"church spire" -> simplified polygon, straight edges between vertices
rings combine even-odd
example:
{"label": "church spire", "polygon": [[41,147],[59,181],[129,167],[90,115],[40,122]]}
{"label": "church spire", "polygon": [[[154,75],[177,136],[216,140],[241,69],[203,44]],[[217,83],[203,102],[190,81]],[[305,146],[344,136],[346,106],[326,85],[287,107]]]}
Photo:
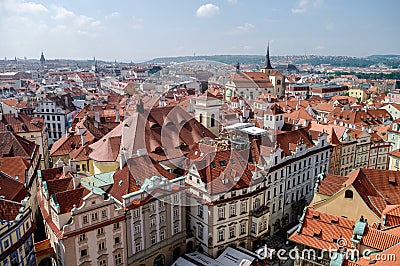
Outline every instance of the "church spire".
{"label": "church spire", "polygon": [[265,67],[267,69],[273,69],[273,67],[271,65],[269,53],[269,40],[268,42],[266,55],[265,64],[264,68]]}
{"label": "church spire", "polygon": [[45,59],[43,52],[41,53],[40,62],[42,64],[44,64],[46,60]]}

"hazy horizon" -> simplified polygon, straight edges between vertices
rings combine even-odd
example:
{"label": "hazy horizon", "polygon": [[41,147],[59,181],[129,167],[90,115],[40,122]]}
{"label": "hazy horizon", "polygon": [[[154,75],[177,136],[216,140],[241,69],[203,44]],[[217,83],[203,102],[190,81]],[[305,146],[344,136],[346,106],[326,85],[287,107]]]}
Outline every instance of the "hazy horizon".
{"label": "hazy horizon", "polygon": [[4,41],[0,43],[0,58],[40,58],[40,52],[44,52],[46,58],[69,58],[73,60],[86,60],[95,57],[105,61],[127,61],[142,62],[156,58],[199,55],[264,55],[268,40],[271,47],[271,56],[304,55],[327,55],[363,57],[379,54],[400,54],[400,36],[397,24],[397,11],[400,6],[400,2],[395,0],[372,1],[318,0],[263,1],[225,0],[197,1],[172,0],[168,1],[152,0],[144,2],[130,1],[119,1],[113,2],[93,0],[81,1],[60,0],[56,2],[48,0],[1,0],[0,5],[0,35]]}

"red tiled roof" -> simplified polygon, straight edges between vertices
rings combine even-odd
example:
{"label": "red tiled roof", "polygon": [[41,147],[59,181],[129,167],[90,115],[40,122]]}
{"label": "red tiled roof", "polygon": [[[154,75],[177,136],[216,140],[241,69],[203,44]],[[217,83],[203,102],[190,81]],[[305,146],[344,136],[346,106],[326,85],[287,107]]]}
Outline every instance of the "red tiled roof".
{"label": "red tiled roof", "polygon": [[[241,155],[236,150],[212,151],[195,148],[190,151],[187,157],[189,158],[189,165],[195,165],[202,181],[204,183],[209,194],[217,194],[249,186],[252,179],[252,174],[247,164],[247,159],[243,159]],[[196,156],[200,153],[200,157]]]}
{"label": "red tiled roof", "polygon": [[329,174],[325,174],[325,177],[320,182],[318,186],[318,193],[321,194],[331,196],[337,192],[345,186],[343,185],[348,178],[349,177],[335,175]]}
{"label": "red tiled roof", "polygon": [[26,171],[29,167],[29,163],[22,157],[2,157],[4,158],[0,158],[0,171],[5,173],[11,177],[15,178],[18,177],[18,181],[23,182],[21,183],[26,183],[25,174],[26,176]]}
{"label": "red tiled roof", "polygon": [[282,149],[286,156],[290,156],[292,153],[290,148],[291,144],[297,145],[297,144],[301,143],[305,143],[307,148],[311,148],[315,145],[310,140],[307,131],[304,129],[299,129],[297,130],[285,132],[279,132],[276,136],[276,140],[280,148]]}
{"label": "red tiled roof", "polygon": [[28,194],[26,189],[25,188],[24,184],[8,176],[1,172],[0,173],[0,196],[4,196],[5,200],[10,200],[18,202],[21,202]]}
{"label": "red tiled roof", "polygon": [[300,232],[296,231],[289,238],[291,241],[318,249],[333,250],[338,248],[337,244],[334,243],[334,239],[342,238],[346,240],[345,244],[348,249],[352,246],[350,240],[353,235],[353,227],[356,223],[354,221],[344,218],[316,211],[310,207],[308,207],[300,228]]}
{"label": "red tiled roof", "polygon": [[34,151],[36,147],[36,144],[10,132],[0,132],[0,157],[10,157],[21,156],[25,158],[30,158]]}
{"label": "red tiled roof", "polygon": [[118,168],[113,175],[114,183],[109,190],[109,194],[113,195],[117,199],[122,202],[122,196],[131,193],[140,189],[145,179],[154,176],[162,176],[170,180],[176,177],[167,171],[159,164],[154,161],[146,155],[143,156],[135,157],[128,159],[126,165],[121,169]]}
{"label": "red tiled roof", "polygon": [[75,148],[77,148],[81,147],[82,142],[81,137],[80,135],[65,135],[53,143],[50,153],[50,156],[62,156],[70,154]]}
{"label": "red tiled roof", "polygon": [[19,211],[22,206],[22,204],[17,202],[4,199],[0,198],[0,220],[12,221],[16,219],[16,218],[19,213]]}
{"label": "red tiled roof", "polygon": [[42,178],[44,181],[55,180],[53,179],[58,179],[62,176],[63,172],[63,167],[57,167],[55,168],[51,168],[40,170]]}
{"label": "red tiled roof", "polygon": [[85,192],[88,193],[88,192],[85,188],[81,187],[73,190],[70,190],[56,193],[55,196],[56,200],[60,207],[60,214],[66,213],[71,211],[74,206],[79,207],[83,197],[85,196]]}
{"label": "red tiled roof", "polygon": [[3,114],[3,118],[0,122],[0,132],[9,131],[9,127],[11,127],[11,129],[14,133],[18,133],[33,132],[42,131],[44,127],[45,126],[42,118],[29,116],[19,112],[17,117],[16,118],[14,114]]}

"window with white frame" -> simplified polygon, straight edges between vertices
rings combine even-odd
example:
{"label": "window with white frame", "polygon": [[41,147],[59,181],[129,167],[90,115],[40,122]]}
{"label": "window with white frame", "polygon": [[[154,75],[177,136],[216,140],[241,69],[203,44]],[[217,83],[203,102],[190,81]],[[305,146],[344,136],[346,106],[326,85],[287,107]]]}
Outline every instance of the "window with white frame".
{"label": "window with white frame", "polygon": [[141,225],[139,224],[137,225],[135,225],[134,228],[134,233],[136,234],[141,232]]}
{"label": "window with white frame", "polygon": [[160,231],[160,237],[159,235],[160,241],[166,240],[165,239],[165,231]]}
{"label": "window with white frame", "polygon": [[235,216],[236,214],[236,204],[232,204],[231,206],[230,204],[230,216]]}
{"label": "window with white frame", "polygon": [[235,236],[235,227],[233,226],[229,228],[229,234],[230,238],[236,237]]}
{"label": "window with white frame", "polygon": [[135,247],[135,252],[137,253],[141,251],[141,242],[136,242]]}
{"label": "window with white frame", "polygon": [[199,225],[198,228],[198,237],[199,239],[203,239],[203,236],[204,230],[203,226]]}
{"label": "window with white frame", "polygon": [[246,225],[247,224],[244,223],[240,224],[240,234],[246,234]]}
{"label": "window with white frame", "polygon": [[224,207],[220,207],[219,209],[218,207],[218,218],[220,219],[224,219],[225,217],[225,208]]}
{"label": "window with white frame", "polygon": [[247,202],[241,202],[241,213],[246,213],[247,211]]}
{"label": "window with white frame", "polygon": [[220,230],[218,232],[218,241],[224,241],[224,229]]}

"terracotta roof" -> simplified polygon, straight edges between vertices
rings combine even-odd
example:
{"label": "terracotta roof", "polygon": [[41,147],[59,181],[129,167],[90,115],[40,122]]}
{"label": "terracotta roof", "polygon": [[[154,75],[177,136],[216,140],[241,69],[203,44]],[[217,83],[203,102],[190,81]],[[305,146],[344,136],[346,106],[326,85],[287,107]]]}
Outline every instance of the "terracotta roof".
{"label": "terracotta roof", "polygon": [[81,188],[56,193],[55,195],[55,199],[58,204],[59,204],[60,208],[60,214],[66,213],[71,211],[74,206],[78,207],[82,204],[82,199],[88,192],[85,188],[81,187]]}
{"label": "terracotta roof", "polygon": [[45,125],[42,118],[29,116],[19,112],[17,117],[13,114],[3,114],[2,119],[1,121],[0,119],[0,132],[9,131],[11,131],[15,133],[36,132],[41,131],[43,130]]}
{"label": "terracotta roof", "polygon": [[67,178],[65,178],[49,180],[45,183],[47,183],[47,187],[49,194],[50,195],[55,194],[59,192],[63,192],[68,190],[71,186],[72,184],[72,190],[73,188],[73,182],[71,177]]}
{"label": "terracotta roof", "polygon": [[0,171],[4,173],[5,173],[11,177],[14,178],[18,177],[18,181],[19,181],[25,184],[26,182],[26,171],[29,167],[29,162],[22,157],[2,157],[4,158],[0,158]]}
{"label": "terracotta roof", "polygon": [[22,206],[22,204],[17,202],[12,201],[0,198],[0,220],[12,221],[16,219],[16,218],[19,213],[19,211]]}
{"label": "terracotta roof", "polygon": [[291,145],[295,148],[298,144],[302,143],[306,144],[306,148],[310,148],[314,146],[313,142],[311,141],[307,132],[305,129],[302,128],[297,130],[285,132],[279,132],[276,136],[276,140],[279,146],[283,151],[286,156],[290,156],[292,153],[293,149],[291,149]]}
{"label": "terracotta roof", "polygon": [[316,109],[318,111],[326,112],[330,112],[335,108],[333,104],[322,102],[324,103],[321,103],[315,106],[314,109]]}
{"label": "terracotta roof", "polygon": [[224,150],[218,151],[210,149],[203,149],[198,146],[191,150],[187,157],[189,158],[188,165],[195,165],[202,181],[204,183],[209,194],[218,194],[245,187],[248,187],[252,179],[252,174],[247,164],[247,159],[245,159],[235,150]]}
{"label": "terracotta roof", "polygon": [[58,167],[54,168],[50,168],[41,170],[37,170],[40,171],[41,176],[44,181],[55,180],[53,179],[58,179],[62,176],[63,172],[63,167]]}
{"label": "terracotta roof", "polygon": [[[188,151],[197,141],[206,137],[214,138],[215,136],[206,128],[195,119],[192,115],[188,113],[179,106],[168,106],[153,108],[149,111],[142,113],[135,112],[122,123],[101,139],[90,146],[93,150],[89,157],[97,161],[116,161],[118,154],[122,151],[128,154],[137,154],[138,150],[146,150],[150,157],[155,160],[161,161],[180,157]],[[177,149],[178,145],[182,148]]]}
{"label": "terracotta roof", "polygon": [[395,157],[400,158],[400,149],[398,149],[393,151],[392,151],[388,153],[390,155]]}
{"label": "terracotta roof", "polygon": [[297,120],[301,119],[306,120],[312,120],[314,119],[308,112],[301,108],[301,109],[293,111],[293,112],[285,114],[285,118],[290,118],[292,120]]}
{"label": "terracotta roof", "polygon": [[34,151],[36,147],[36,144],[10,132],[0,132],[0,157],[10,157],[21,156],[25,158],[30,158]]}
{"label": "terracotta roof", "polygon": [[345,244],[347,248],[351,248],[351,244],[350,240],[353,235],[353,227],[356,223],[351,220],[317,211],[309,207],[308,208],[298,231],[294,232],[289,238],[291,241],[321,250],[323,249],[328,250],[334,250],[338,248],[337,244],[333,241],[342,238],[346,240]]}
{"label": "terracotta roof", "polygon": [[62,156],[67,155],[76,148],[80,147],[82,143],[81,136],[79,135],[65,135],[62,137],[54,142],[50,151],[50,156]]}
{"label": "terracotta roof", "polygon": [[0,173],[0,196],[4,196],[4,199],[19,202],[21,202],[28,194],[23,183],[12,178],[5,174],[1,172]]}
{"label": "terracotta roof", "polygon": [[348,178],[348,177],[336,175],[329,174],[325,174],[324,178],[322,179],[318,185],[318,193],[321,194],[331,196],[343,188],[345,182]]}
{"label": "terracotta roof", "polygon": [[[308,207],[307,210],[300,223],[300,228],[289,237],[291,241],[321,250],[334,250],[338,248],[337,244],[333,241],[343,237],[346,248],[351,248],[351,239],[354,233],[354,228],[356,222],[348,219],[320,212]],[[390,234],[386,232],[372,228],[367,225],[364,230],[360,243],[362,246],[382,251],[400,243],[400,236]]]}
{"label": "terracotta roof", "polygon": [[[400,205],[386,205],[386,207],[382,212],[382,217],[384,221],[382,221],[384,225],[389,227],[392,226],[399,226],[400,224]],[[400,236],[400,232],[399,230],[399,234]]]}

